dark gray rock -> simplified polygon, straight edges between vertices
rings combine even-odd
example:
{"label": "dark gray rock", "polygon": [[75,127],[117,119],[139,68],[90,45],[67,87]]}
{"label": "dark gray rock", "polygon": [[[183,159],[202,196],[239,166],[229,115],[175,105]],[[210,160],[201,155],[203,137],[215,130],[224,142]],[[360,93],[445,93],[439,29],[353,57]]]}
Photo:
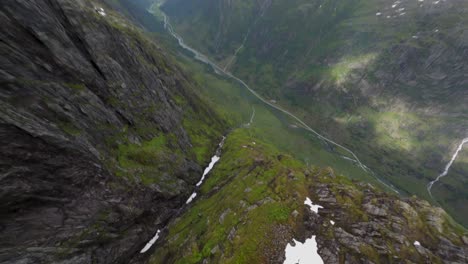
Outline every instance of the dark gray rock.
{"label": "dark gray rock", "polygon": [[[367,185],[358,185],[354,188],[348,185],[334,183],[326,184],[321,183],[314,179],[315,184],[311,188],[311,200],[324,207],[318,215],[311,213],[305,218],[304,225],[306,229],[305,236],[310,237],[315,234],[320,254],[325,263],[338,263],[343,260],[347,263],[374,263],[378,259],[380,263],[465,263],[468,259],[468,247],[462,242],[465,235],[455,234],[454,227],[447,223],[447,215],[442,209],[431,206],[428,202],[413,198],[403,199],[382,193],[373,188],[369,189]],[[331,198],[336,198],[340,196],[351,197],[355,199],[350,203],[330,202]],[[340,224],[332,225],[322,223],[329,222],[329,218]]]}
{"label": "dark gray rock", "polygon": [[[162,50],[146,38],[143,33],[124,18],[99,1],[50,0],[43,1],[8,0],[3,2],[0,12],[0,66],[0,259],[0,263],[128,263],[152,236],[157,229],[162,228],[184,203],[202,172],[191,151],[190,137],[182,125],[188,113],[197,113],[193,120],[223,126],[221,122],[192,91],[191,82],[166,56]],[[119,145],[132,144],[139,146],[157,136],[177,139],[166,143],[172,152],[152,166],[157,169],[148,172],[143,165],[130,171],[119,166]],[[211,137],[213,151],[223,131],[217,131],[218,135]],[[107,15],[103,17],[94,10],[95,4],[104,8]],[[152,184],[145,184],[142,174],[154,180]],[[176,98],[182,98],[187,104],[176,103]]]}

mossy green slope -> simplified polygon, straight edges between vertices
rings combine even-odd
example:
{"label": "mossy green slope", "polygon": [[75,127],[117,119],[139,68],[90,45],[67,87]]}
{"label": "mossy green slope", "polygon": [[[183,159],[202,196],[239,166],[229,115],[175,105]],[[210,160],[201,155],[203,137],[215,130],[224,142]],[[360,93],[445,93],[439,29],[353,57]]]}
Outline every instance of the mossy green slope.
{"label": "mossy green slope", "polygon": [[294,217],[290,214],[295,210],[302,211],[302,203],[306,195],[305,175],[302,169],[303,164],[286,155],[282,155],[270,145],[265,144],[251,136],[248,129],[239,129],[229,134],[222,150],[222,160],[215,168],[200,189],[199,198],[182,217],[174,221],[169,227],[168,243],[158,249],[152,259],[152,263],[198,263],[207,258],[211,258],[214,262],[239,263],[256,263],[265,262],[268,256],[259,253],[263,250],[273,250],[276,230],[283,227],[291,233],[295,224]]}
{"label": "mossy green slope", "polygon": [[[199,191],[198,198],[185,208],[181,216],[167,226],[160,241],[156,245],[150,263],[282,263],[285,246],[294,238],[302,240],[316,234],[321,255],[328,258],[332,263],[342,263],[346,260],[369,260],[375,263],[409,260],[417,263],[427,258],[433,263],[441,263],[446,260],[444,251],[437,249],[442,243],[454,248],[457,253],[468,247],[463,241],[467,231],[457,226],[443,210],[431,207],[428,203],[415,198],[400,200],[397,196],[386,194],[367,184],[359,184],[341,176],[336,176],[332,168],[321,169],[307,166],[291,157],[283,154],[266,142],[259,140],[245,128],[236,130],[229,134],[223,147],[220,161],[211,172]],[[316,216],[303,204],[307,196],[317,204],[324,206]],[[413,245],[413,241],[420,241],[429,251],[422,251]],[[446,258],[455,260],[460,257],[455,254]],[[335,225],[330,225],[330,220],[336,221]]]}

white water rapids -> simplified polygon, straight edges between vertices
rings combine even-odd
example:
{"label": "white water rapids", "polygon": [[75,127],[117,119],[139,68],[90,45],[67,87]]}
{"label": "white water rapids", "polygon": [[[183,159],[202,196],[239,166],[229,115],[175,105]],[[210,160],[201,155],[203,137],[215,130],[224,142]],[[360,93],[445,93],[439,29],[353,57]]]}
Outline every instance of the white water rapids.
{"label": "white water rapids", "polygon": [[438,182],[441,178],[445,177],[448,173],[450,168],[453,164],[457,157],[459,153],[462,149],[464,145],[464,144],[468,143],[468,138],[466,138],[462,140],[462,141],[459,145],[448,164],[446,166],[444,170],[435,180],[430,182],[427,187],[427,190],[432,199],[433,198],[432,193],[431,191],[434,184]]}

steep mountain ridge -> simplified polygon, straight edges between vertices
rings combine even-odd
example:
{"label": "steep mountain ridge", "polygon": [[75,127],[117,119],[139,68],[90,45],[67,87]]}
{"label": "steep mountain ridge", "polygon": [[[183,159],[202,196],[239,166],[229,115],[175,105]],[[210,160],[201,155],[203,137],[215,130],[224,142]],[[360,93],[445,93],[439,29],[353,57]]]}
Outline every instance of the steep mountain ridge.
{"label": "steep mountain ridge", "polygon": [[[199,191],[199,200],[178,218],[171,223],[156,246],[158,249],[152,257],[150,263],[283,263],[285,259],[285,248],[293,239],[297,239],[295,246],[314,236],[318,245],[318,253],[325,263],[466,263],[468,254],[468,239],[466,231],[456,225],[442,209],[433,207],[427,202],[414,197],[402,199],[395,195],[382,192],[368,184],[354,182],[345,177],[336,175],[332,168],[321,168],[306,165],[288,155],[284,155],[271,145],[258,139],[255,132],[248,128],[236,130],[229,134],[221,152],[221,158]],[[306,248],[304,254],[313,254],[313,249]],[[292,263],[309,263],[302,258]]]}
{"label": "steep mountain ridge", "polygon": [[202,166],[208,161],[226,127],[225,123],[201,101],[193,91],[192,84],[164,52],[123,17],[99,1],[52,0],[48,1],[7,1],[1,4],[1,60],[0,149],[1,179],[0,262],[47,263],[63,260],[67,263],[127,263],[144,245],[158,227],[165,224],[182,206],[202,173]]}

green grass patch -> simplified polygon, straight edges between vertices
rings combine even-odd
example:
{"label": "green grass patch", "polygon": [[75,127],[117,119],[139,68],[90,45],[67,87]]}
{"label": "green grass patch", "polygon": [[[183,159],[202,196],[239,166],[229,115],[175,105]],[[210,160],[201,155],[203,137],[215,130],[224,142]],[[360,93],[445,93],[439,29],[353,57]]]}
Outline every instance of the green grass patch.
{"label": "green grass patch", "polygon": [[82,131],[73,124],[74,123],[68,122],[59,122],[58,125],[60,129],[69,135],[74,136],[76,136],[80,134],[81,132]]}

